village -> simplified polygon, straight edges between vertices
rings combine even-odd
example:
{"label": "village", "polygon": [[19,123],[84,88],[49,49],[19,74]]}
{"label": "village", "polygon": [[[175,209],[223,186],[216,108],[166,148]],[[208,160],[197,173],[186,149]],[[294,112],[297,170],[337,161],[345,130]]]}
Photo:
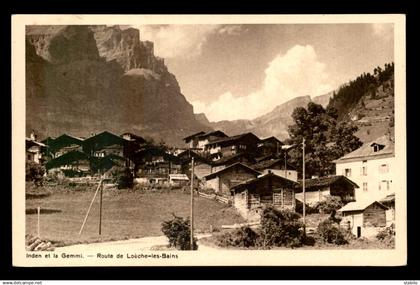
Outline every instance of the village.
{"label": "village", "polygon": [[[152,193],[158,189],[165,189],[169,192],[183,193],[187,202],[190,188],[193,194],[190,199],[205,199],[228,208],[238,217],[233,225],[218,225],[223,229],[237,229],[241,226],[258,225],[266,207],[299,213],[305,234],[315,234],[322,219],[339,217],[338,227],[350,233],[355,240],[376,240],[379,234],[394,226],[395,216],[395,192],[392,182],[395,157],[393,140],[386,135],[364,144],[359,148],[335,160],[335,175],[302,179],[302,170],[288,162],[288,152],[293,148],[303,150],[304,144],[289,146],[275,137],[260,138],[250,132],[239,135],[230,136],[219,130],[207,132],[202,131],[190,135],[184,138],[185,147],[169,147],[162,143],[158,144],[149,141],[140,135],[131,133],[116,134],[106,131],[83,138],[67,134],[39,141],[34,131],[26,140],[26,161],[32,164],[41,165],[45,168],[44,177],[54,177],[59,180],[64,179],[76,185],[88,185],[93,191],[104,178],[104,192],[119,188],[133,188]],[[120,179],[121,185],[111,178],[116,169],[123,169],[130,180]],[[338,201],[339,206],[329,210],[324,210]],[[36,237],[35,227],[29,227]],[[210,225],[210,233],[214,230]]]}

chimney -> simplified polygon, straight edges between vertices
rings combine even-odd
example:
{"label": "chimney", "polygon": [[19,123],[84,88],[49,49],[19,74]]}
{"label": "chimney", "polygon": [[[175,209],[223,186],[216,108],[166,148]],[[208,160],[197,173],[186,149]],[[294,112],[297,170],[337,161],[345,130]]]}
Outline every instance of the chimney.
{"label": "chimney", "polygon": [[35,131],[33,129],[30,135],[30,140],[35,141],[36,139]]}

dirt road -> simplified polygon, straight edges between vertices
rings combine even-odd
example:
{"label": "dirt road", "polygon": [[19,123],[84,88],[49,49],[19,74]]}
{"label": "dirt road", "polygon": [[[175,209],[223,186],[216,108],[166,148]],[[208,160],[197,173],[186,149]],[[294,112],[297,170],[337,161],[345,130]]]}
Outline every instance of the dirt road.
{"label": "dirt road", "polygon": [[[55,252],[64,252],[68,253],[75,252],[86,252],[104,250],[108,250],[125,252],[129,252],[145,250],[154,250],[151,248],[162,247],[168,244],[168,239],[164,236],[157,236],[153,237],[148,237],[136,239],[98,243],[84,244],[80,244],[62,247],[56,248]],[[200,251],[218,250],[217,249],[207,246],[200,244],[200,239],[211,236],[211,234],[202,234],[197,236],[199,248]]]}

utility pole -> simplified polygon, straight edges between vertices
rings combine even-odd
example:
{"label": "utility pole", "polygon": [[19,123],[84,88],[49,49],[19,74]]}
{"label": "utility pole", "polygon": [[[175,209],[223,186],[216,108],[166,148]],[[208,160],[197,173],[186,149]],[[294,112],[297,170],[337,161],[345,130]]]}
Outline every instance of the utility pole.
{"label": "utility pole", "polygon": [[99,205],[100,203],[99,208],[100,206],[99,211],[99,235],[101,235],[102,219],[102,205],[103,189],[103,185],[101,180],[100,185],[100,198]]}
{"label": "utility pole", "polygon": [[194,210],[194,158],[192,155],[191,162],[191,200],[190,219],[190,249],[193,250],[194,248],[194,214],[193,216]]}
{"label": "utility pole", "polygon": [[302,146],[303,152],[303,158],[302,156],[303,162],[303,166],[302,173],[303,171],[302,183],[303,189],[302,187],[303,199],[303,219],[304,235],[306,235],[306,223],[305,219],[306,213],[306,204],[305,185],[305,138],[303,138]]}
{"label": "utility pole", "polygon": [[285,150],[284,154],[285,168],[284,167],[285,171],[285,177],[287,180],[287,153]]}

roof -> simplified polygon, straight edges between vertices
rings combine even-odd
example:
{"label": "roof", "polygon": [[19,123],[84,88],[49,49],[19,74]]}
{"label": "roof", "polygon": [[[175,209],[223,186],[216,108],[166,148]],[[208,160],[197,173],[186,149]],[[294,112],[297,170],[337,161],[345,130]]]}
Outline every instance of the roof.
{"label": "roof", "polygon": [[385,203],[383,204],[391,203],[395,202],[395,193],[391,193],[393,194],[388,195],[384,198],[381,201],[380,199],[380,203]]}
{"label": "roof", "polygon": [[[284,170],[284,159],[270,159],[268,160],[264,160],[260,161],[252,166],[254,169],[259,170],[263,170],[268,169],[276,164],[280,163]],[[295,168],[291,165],[288,162],[287,165],[287,169],[290,170],[295,170]]]}
{"label": "roof", "polygon": [[202,134],[197,136],[198,137],[201,139],[211,136],[215,136],[224,137],[224,138],[228,137],[225,133],[219,130],[215,130],[217,131],[211,131],[207,133]]}
{"label": "roof", "polygon": [[226,156],[214,161],[212,161],[212,165],[215,166],[217,166],[224,165],[236,160],[237,159],[243,157],[251,161],[253,160],[249,154],[240,152],[242,153],[239,153],[234,155]]}
{"label": "roof", "polygon": [[[355,188],[359,188],[359,186],[351,180],[346,177],[342,175],[332,175],[334,176],[318,177],[320,178],[305,179],[305,188],[320,187],[325,186],[329,186],[338,182],[341,182],[348,183],[355,187]],[[302,180],[300,180],[300,185],[302,184]]]}
{"label": "roof", "polygon": [[172,179],[185,180],[189,180],[188,176],[185,174],[169,174],[169,178]]}
{"label": "roof", "polygon": [[195,137],[200,135],[204,135],[205,133],[204,131],[200,131],[200,132],[195,133],[184,138],[182,139],[185,141],[187,141]]}
{"label": "roof", "polygon": [[280,140],[273,136],[270,137],[262,139],[261,140],[262,143],[266,142],[273,141],[277,143],[279,143],[279,145],[283,145],[284,143],[280,141]]}
{"label": "roof", "polygon": [[266,174],[258,177],[254,179],[251,179],[242,183],[239,184],[232,187],[231,186],[231,190],[238,190],[246,188],[246,187],[259,182],[266,179],[275,179],[281,181],[287,185],[293,188],[299,185],[298,184],[298,183],[289,179],[282,177],[271,172],[270,172]]}
{"label": "roof", "polygon": [[76,161],[85,160],[89,160],[88,156],[84,153],[76,150],[64,154],[58,157],[47,162],[47,168],[52,168],[59,167],[64,165],[68,165]]}
{"label": "roof", "polygon": [[368,207],[373,204],[377,204],[382,208],[386,210],[389,208],[377,201],[361,200],[362,201],[351,202],[347,204],[338,210],[338,212],[358,211],[362,211],[366,209]]}
{"label": "roof", "polygon": [[203,177],[207,180],[210,179],[212,179],[225,172],[231,169],[236,167],[240,167],[248,171],[257,175],[258,175],[261,173],[249,167],[242,163],[238,162],[231,165],[220,170]]}
{"label": "roof", "polygon": [[46,147],[46,145],[40,142],[33,140],[29,138],[26,138],[26,143],[36,145],[43,147]]}
{"label": "roof", "polygon": [[[370,142],[364,144],[359,148],[354,151],[349,153],[338,159],[333,162],[337,163],[364,160],[380,158],[385,157],[390,157],[394,156],[394,142],[389,139],[387,135],[385,135],[374,140]],[[385,147],[378,151],[374,152],[373,145],[384,145]]]}
{"label": "roof", "polygon": [[247,137],[251,137],[255,140],[257,141],[261,141],[260,140],[257,136],[252,133],[248,132],[249,133],[246,133],[234,136],[224,138],[216,140],[213,141],[208,143],[207,146],[209,145],[218,144],[226,144],[230,143],[243,139]]}
{"label": "roof", "polygon": [[119,136],[114,134],[107,131],[105,131],[98,134],[92,136],[84,140],[83,147],[88,150],[100,150],[108,146],[118,145],[122,146],[127,140],[124,139]]}
{"label": "roof", "polygon": [[210,165],[211,163],[211,161],[199,154],[191,150],[185,150],[177,155],[176,157],[178,157],[181,161],[182,162],[190,162],[192,156],[197,161],[199,161]]}

